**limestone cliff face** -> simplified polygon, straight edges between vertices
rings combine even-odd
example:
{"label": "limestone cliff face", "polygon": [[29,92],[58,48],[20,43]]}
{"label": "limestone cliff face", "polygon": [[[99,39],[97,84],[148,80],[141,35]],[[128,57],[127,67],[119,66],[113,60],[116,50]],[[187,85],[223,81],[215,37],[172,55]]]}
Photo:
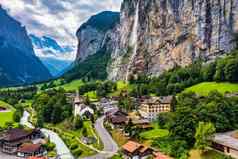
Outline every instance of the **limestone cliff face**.
{"label": "limestone cliff face", "polygon": [[117,27],[120,18],[119,13],[106,11],[107,12],[103,12],[91,17],[88,21],[81,26],[77,32],[78,44],[77,58],[76,59],[77,62],[84,61],[88,56],[96,54],[96,53],[106,45],[107,49],[113,49],[111,48],[119,42],[116,42],[118,37],[116,32],[119,32],[117,31]]}
{"label": "limestone cliff face", "polygon": [[164,71],[172,68],[178,65],[183,66],[190,64],[195,60],[200,58],[206,61],[213,59],[218,56],[228,52],[235,48],[236,44],[235,40],[238,32],[238,0],[124,0],[121,9],[121,17],[120,32],[118,36],[118,46],[112,54],[112,62],[108,68],[109,75],[109,79],[115,80],[122,79],[126,80],[132,76],[142,72],[148,75],[159,75]]}

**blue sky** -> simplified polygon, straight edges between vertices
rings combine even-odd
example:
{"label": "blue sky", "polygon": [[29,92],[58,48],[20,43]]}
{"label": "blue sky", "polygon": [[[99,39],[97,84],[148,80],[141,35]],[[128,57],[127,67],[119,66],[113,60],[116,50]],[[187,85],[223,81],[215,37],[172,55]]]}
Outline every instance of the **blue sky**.
{"label": "blue sky", "polygon": [[118,11],[120,10],[120,5],[122,0],[0,0],[0,4],[6,9],[7,9],[9,13],[24,25],[25,25],[29,33],[33,33],[39,36],[46,35],[53,37],[61,43],[69,45],[76,45],[77,41],[75,37],[75,33],[79,26],[84,22],[91,16],[99,12],[107,10]]}

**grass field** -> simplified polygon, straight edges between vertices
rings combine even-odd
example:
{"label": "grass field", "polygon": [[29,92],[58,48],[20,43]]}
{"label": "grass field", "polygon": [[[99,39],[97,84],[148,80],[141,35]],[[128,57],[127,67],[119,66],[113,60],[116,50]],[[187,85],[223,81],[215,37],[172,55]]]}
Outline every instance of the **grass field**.
{"label": "grass field", "polygon": [[154,129],[147,131],[141,133],[140,135],[143,139],[150,140],[162,137],[168,136],[169,132],[168,130],[164,129],[154,128]]}
{"label": "grass field", "polygon": [[111,132],[112,137],[118,145],[119,146],[121,146],[125,144],[125,142],[126,144],[129,139],[129,137],[125,137],[121,131],[116,129],[113,129]]}
{"label": "grass field", "polygon": [[117,81],[117,91],[116,91],[108,95],[111,96],[116,96],[120,95],[121,91],[126,90],[130,92],[133,88],[133,85],[131,85],[127,83],[124,81]]}
{"label": "grass field", "polygon": [[75,91],[81,86],[84,84],[82,80],[75,80],[71,82],[61,86],[59,86],[63,88],[67,91]]}
{"label": "grass field", "polygon": [[191,152],[190,150],[190,155],[189,159],[221,159],[225,157],[224,155],[218,152],[213,150],[209,150],[206,152],[202,154],[198,152],[200,151],[196,150],[192,150]]}
{"label": "grass field", "polygon": [[10,105],[2,101],[0,101],[0,105],[1,107],[5,107],[11,111],[7,112],[0,112],[0,126],[2,127],[4,126],[6,122],[12,122],[13,120],[13,116],[15,109]]}
{"label": "grass field", "polygon": [[200,95],[206,96],[210,93],[209,92],[216,90],[221,93],[224,94],[227,92],[233,93],[234,92],[238,92],[238,84],[228,83],[224,83],[208,82],[204,82],[193,86],[186,89],[185,90],[184,92],[188,92],[191,91],[196,93]]}
{"label": "grass field", "polygon": [[96,91],[91,91],[89,92],[84,94],[85,98],[87,95],[92,103],[93,102],[98,101],[98,100],[97,96]]}

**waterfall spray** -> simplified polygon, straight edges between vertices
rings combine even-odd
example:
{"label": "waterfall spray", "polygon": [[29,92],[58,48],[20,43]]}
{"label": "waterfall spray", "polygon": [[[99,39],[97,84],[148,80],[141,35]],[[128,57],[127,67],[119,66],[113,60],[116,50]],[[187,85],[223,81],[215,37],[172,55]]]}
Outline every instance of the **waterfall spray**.
{"label": "waterfall spray", "polygon": [[129,61],[129,63],[127,67],[126,77],[126,81],[128,81],[128,78],[130,73],[130,69],[134,61],[134,59],[137,53],[137,48],[138,32],[139,16],[139,0],[137,3],[135,17],[134,16],[134,21],[132,33],[130,39],[130,46],[133,47],[133,53]]}

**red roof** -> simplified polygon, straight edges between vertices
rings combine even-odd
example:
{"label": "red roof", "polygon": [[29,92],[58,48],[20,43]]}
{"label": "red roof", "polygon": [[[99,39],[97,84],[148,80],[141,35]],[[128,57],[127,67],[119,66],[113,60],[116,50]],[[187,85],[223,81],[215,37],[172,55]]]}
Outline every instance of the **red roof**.
{"label": "red roof", "polygon": [[160,152],[156,152],[155,155],[154,159],[172,159],[170,157],[165,155]]}
{"label": "red roof", "polygon": [[128,141],[125,145],[122,146],[123,149],[131,153],[132,153],[141,148],[142,146],[142,145],[136,142],[132,141]]}
{"label": "red roof", "polygon": [[47,157],[37,157],[31,156],[33,157],[29,157],[26,159],[47,159]]}
{"label": "red roof", "polygon": [[27,153],[32,153],[37,151],[42,147],[40,146],[42,145],[38,144],[24,143],[26,144],[22,144],[18,149],[18,152]]}

